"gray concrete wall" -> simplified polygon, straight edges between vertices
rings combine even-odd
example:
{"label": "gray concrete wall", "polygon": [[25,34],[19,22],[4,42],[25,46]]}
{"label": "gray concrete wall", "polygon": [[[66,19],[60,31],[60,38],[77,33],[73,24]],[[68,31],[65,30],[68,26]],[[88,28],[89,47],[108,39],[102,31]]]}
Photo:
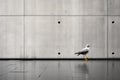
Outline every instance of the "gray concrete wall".
{"label": "gray concrete wall", "polygon": [[9,58],[14,57],[19,58],[23,57],[23,17],[13,16],[0,16],[0,58]]}
{"label": "gray concrete wall", "polygon": [[[120,53],[119,32],[119,28],[120,5],[120,1],[118,0],[0,0],[0,58],[82,58],[82,56],[75,56],[74,53],[82,49],[86,44],[90,44],[91,45],[91,49],[89,54],[88,55],[89,58],[120,58]],[[62,53],[60,54],[62,55],[58,55],[58,52]],[[60,21],[60,23],[57,22]],[[111,54],[114,53],[116,54]]]}

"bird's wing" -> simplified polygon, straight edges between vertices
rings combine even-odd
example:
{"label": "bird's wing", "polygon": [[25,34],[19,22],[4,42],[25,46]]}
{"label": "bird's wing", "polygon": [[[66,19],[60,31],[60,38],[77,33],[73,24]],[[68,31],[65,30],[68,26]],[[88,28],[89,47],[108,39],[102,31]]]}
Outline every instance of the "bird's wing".
{"label": "bird's wing", "polygon": [[89,52],[89,48],[84,48],[78,52],[77,52],[74,54],[79,54]]}
{"label": "bird's wing", "polygon": [[84,48],[79,52],[85,52],[90,50],[88,48]]}

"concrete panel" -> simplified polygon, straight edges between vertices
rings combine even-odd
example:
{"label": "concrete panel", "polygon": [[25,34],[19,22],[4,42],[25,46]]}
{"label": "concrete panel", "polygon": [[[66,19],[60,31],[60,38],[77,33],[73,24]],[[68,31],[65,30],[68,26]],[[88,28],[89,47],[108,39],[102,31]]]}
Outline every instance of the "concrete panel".
{"label": "concrete panel", "polygon": [[112,58],[120,58],[120,41],[119,43],[120,39],[120,25],[119,27],[120,23],[120,17],[118,16],[111,16],[113,17],[109,17],[109,49],[108,47],[109,53],[109,57]]}
{"label": "concrete panel", "polygon": [[25,9],[26,15],[105,15],[107,12],[107,0],[51,0],[53,1],[49,0],[25,0],[25,6],[26,4]]}
{"label": "concrete panel", "polygon": [[0,58],[19,58],[23,57],[23,18],[21,17],[2,17],[1,15],[0,20]]}
{"label": "concrete panel", "polygon": [[56,26],[58,29],[58,36],[59,36],[57,40],[57,44],[59,45],[57,48],[57,50],[62,54],[58,57],[62,58],[60,57],[65,58],[72,58],[76,57],[74,54],[75,52],[80,50],[81,48],[82,50],[82,17],[78,17],[70,16],[72,17],[67,16],[65,17],[59,17],[56,19],[56,23],[58,21],[62,22]]}
{"label": "concrete panel", "polygon": [[108,0],[108,14],[111,15],[120,15],[120,0]]}
{"label": "concrete panel", "polygon": [[23,9],[24,5],[23,7],[23,0],[0,0],[0,15],[22,15],[24,10]]}
{"label": "concrete panel", "polygon": [[55,47],[56,45],[57,37],[59,37],[59,35],[57,35],[57,23],[55,17],[37,17],[39,16],[35,17],[34,16],[32,17],[26,17],[25,24],[26,28],[25,29],[26,34],[25,32],[26,40],[25,38],[26,42],[25,40],[26,45],[25,43],[26,47],[26,52],[25,57],[28,58],[41,58],[56,57],[55,55],[56,47]]}
{"label": "concrete panel", "polygon": [[[76,58],[82,58],[82,56],[75,56],[74,53],[81,50],[81,49],[85,47],[86,44],[90,44],[91,45],[91,49],[89,54],[89,58],[105,58],[106,56],[106,35],[106,27],[107,29],[106,22],[106,17],[100,17],[102,16],[94,17],[87,16],[81,17],[68,17],[70,16],[60,17],[55,16],[53,17],[49,16],[43,17],[38,17],[31,16],[33,17],[26,17],[26,37],[25,41],[26,39],[26,56],[24,57],[34,58],[38,57],[39,58]],[[62,54],[58,55],[59,51]],[[59,23],[57,22],[60,21]]]}

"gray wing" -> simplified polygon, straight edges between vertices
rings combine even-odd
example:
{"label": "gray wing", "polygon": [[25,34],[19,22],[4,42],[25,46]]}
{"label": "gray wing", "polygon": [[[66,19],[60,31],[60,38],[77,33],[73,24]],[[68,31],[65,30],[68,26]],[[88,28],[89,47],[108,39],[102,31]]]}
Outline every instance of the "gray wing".
{"label": "gray wing", "polygon": [[84,55],[88,53],[89,51],[89,49],[85,48],[81,50],[81,51],[74,53],[78,55],[83,54]]}

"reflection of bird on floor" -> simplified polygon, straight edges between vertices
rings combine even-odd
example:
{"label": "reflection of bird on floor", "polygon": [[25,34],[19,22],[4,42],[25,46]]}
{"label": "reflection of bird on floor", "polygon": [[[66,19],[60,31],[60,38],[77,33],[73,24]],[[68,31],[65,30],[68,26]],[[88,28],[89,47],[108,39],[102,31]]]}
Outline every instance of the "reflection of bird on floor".
{"label": "reflection of bird on floor", "polygon": [[88,64],[86,63],[82,63],[84,64],[78,64],[78,68],[79,70],[78,71],[83,73],[81,74],[86,74],[84,75],[88,74],[87,75],[89,74]]}
{"label": "reflection of bird on floor", "polygon": [[87,55],[90,49],[90,45],[88,43],[85,48],[84,48],[80,51],[75,53],[77,56],[82,55],[84,56],[85,60],[87,60],[89,58],[85,55]]}

